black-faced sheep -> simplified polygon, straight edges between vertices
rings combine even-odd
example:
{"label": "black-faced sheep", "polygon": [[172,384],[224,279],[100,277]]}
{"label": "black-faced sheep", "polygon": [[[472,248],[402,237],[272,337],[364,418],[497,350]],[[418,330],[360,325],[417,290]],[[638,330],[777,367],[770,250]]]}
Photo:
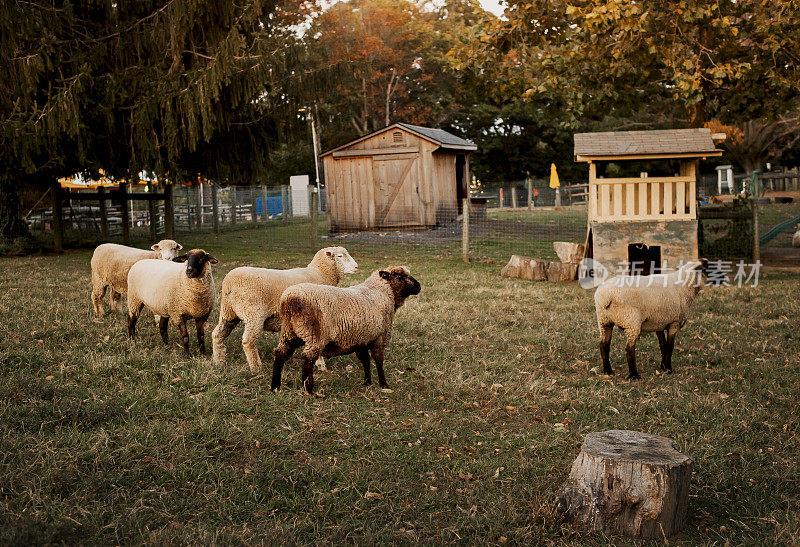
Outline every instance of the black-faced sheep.
{"label": "black-faced sheep", "polygon": [[629,370],[629,378],[638,380],[639,376],[636,365],[635,345],[641,333],[656,332],[661,350],[661,368],[668,374],[672,373],[671,359],[676,335],[685,323],[689,309],[698,292],[704,287],[708,264],[706,259],[686,265],[673,273],[644,276],[620,276],[609,279],[598,287],[594,296],[597,319],[601,336],[600,349],[604,373],[610,375],[614,373],[609,360],[610,347],[614,325],[623,330],[627,338],[626,353]]}
{"label": "black-faced sheep", "polygon": [[242,339],[242,345],[250,369],[254,372],[261,370],[262,366],[257,347],[257,343],[264,331],[276,332],[280,330],[279,305],[281,296],[288,287],[300,283],[308,282],[324,285],[338,285],[343,275],[357,272],[358,266],[344,247],[328,247],[317,252],[307,267],[282,270],[251,267],[241,267],[231,270],[223,280],[219,321],[212,334],[214,364],[223,364],[225,360],[225,340],[240,321],[244,321],[245,329]]}
{"label": "black-faced sheep", "polygon": [[132,265],[140,260],[149,259],[160,259],[170,261],[175,257],[182,246],[173,240],[167,239],[160,241],[152,246],[150,251],[111,243],[101,244],[95,250],[91,259],[92,293],[91,298],[95,314],[100,315],[104,312],[102,301],[107,289],[110,289],[110,298],[112,307],[122,312],[121,295],[127,292],[127,276]]}
{"label": "black-faced sheep", "polygon": [[384,354],[391,337],[393,319],[396,311],[409,296],[419,294],[420,284],[405,267],[390,267],[374,271],[363,283],[347,288],[343,288],[305,283],[290,287],[283,294],[280,301],[281,333],[279,343],[274,352],[274,363],[271,387],[274,391],[280,388],[283,365],[298,347],[305,345],[301,354],[302,366],[302,380],[307,392],[312,393],[314,384],[313,373],[314,363],[320,355],[331,356],[355,353],[364,368],[364,385],[371,385],[370,356],[374,359],[380,387],[388,387],[383,368]]}
{"label": "black-faced sheep", "polygon": [[187,319],[195,319],[200,354],[205,354],[204,333],[204,325],[213,308],[215,297],[215,290],[211,264],[216,264],[217,260],[202,249],[194,249],[183,255],[175,258],[170,262],[159,260],[142,260],[132,266],[128,275],[128,331],[131,338],[135,337],[135,328],[136,322],[144,306],[160,317],[159,328],[164,344],[168,343],[167,325],[170,318],[178,325],[184,350],[189,354],[189,338],[186,325]]}

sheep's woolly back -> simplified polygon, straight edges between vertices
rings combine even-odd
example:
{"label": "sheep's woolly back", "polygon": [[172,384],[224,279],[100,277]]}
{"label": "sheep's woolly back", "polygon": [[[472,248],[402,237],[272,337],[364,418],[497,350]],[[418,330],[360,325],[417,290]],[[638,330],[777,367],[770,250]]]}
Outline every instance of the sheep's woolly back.
{"label": "sheep's woolly back", "polygon": [[160,257],[155,251],[139,249],[117,244],[108,243],[100,245],[95,249],[91,261],[92,278],[103,281],[116,291],[124,294],[127,290],[127,275],[132,265],[141,260],[148,259],[156,259]]}
{"label": "sheep's woolly back", "polygon": [[186,264],[154,259],[137,261],[131,268],[128,277],[128,299],[129,313],[141,302],[156,315],[168,316],[176,322],[182,315],[194,318],[207,317],[213,309],[215,294],[214,282],[210,264],[206,263],[202,276],[190,279],[186,274]]}
{"label": "sheep's woolly back", "polygon": [[684,324],[689,308],[700,288],[701,282],[698,277],[697,264],[691,264],[675,272],[648,276],[617,276],[606,281],[596,289],[594,297],[597,316],[599,326],[616,325],[624,329],[646,332],[663,330],[672,323]]}
{"label": "sheep's woolly back", "polygon": [[[234,316],[247,322],[254,321],[264,321],[270,318],[275,318],[265,327],[271,330],[278,330],[279,326],[277,319],[281,295],[288,287],[301,283],[314,283],[322,285],[338,285],[343,275],[358,267],[344,247],[330,247],[317,252],[307,267],[282,270],[252,267],[239,267],[230,271],[223,280],[221,319],[229,319]],[[331,252],[332,256],[327,256],[326,251]],[[343,255],[343,259],[339,259],[338,255]]]}
{"label": "sheep's woolly back", "polygon": [[296,335],[306,341],[313,340],[325,346],[333,342],[340,352],[347,352],[360,345],[364,345],[375,340],[381,336],[389,337],[395,312],[395,296],[390,284],[379,276],[379,271],[374,271],[363,283],[347,288],[343,288],[306,283],[295,285],[287,289],[281,298],[280,307],[282,321],[288,322]]}

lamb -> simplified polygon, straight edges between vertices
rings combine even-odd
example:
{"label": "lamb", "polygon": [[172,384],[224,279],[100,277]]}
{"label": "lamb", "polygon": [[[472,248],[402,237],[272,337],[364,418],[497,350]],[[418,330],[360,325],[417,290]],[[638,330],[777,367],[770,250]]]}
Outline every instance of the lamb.
{"label": "lamb", "polygon": [[225,361],[225,340],[240,321],[244,321],[245,329],[242,339],[242,345],[251,371],[256,372],[262,369],[262,365],[257,348],[257,342],[264,330],[275,332],[280,331],[279,312],[280,298],[285,289],[298,283],[311,282],[323,285],[338,285],[343,274],[350,274],[358,271],[358,265],[351,257],[345,247],[327,247],[317,252],[307,267],[283,270],[249,267],[241,267],[231,270],[223,280],[219,321],[212,334],[213,346],[213,363],[222,365]]}
{"label": "lamb", "polygon": [[390,340],[393,320],[397,310],[409,296],[419,294],[421,289],[419,282],[413,278],[407,267],[388,267],[373,272],[363,283],[347,288],[342,288],[305,283],[292,286],[283,293],[280,302],[281,329],[279,343],[275,350],[271,387],[273,391],[280,389],[283,366],[297,348],[306,344],[301,354],[302,366],[302,381],[308,393],[314,392],[313,365],[320,355],[331,356],[355,353],[364,367],[364,385],[371,385],[370,356],[374,359],[380,386],[384,388],[388,387],[383,368],[385,350]]}
{"label": "lamb", "polygon": [[795,226],[795,233],[793,234],[792,241],[792,246],[796,248],[800,248],[800,224],[799,224]]}
{"label": "lamb", "polygon": [[609,353],[614,325],[624,330],[627,338],[626,353],[630,379],[639,379],[635,355],[635,344],[642,333],[655,332],[658,338],[661,352],[661,369],[668,374],[673,373],[671,359],[676,335],[685,323],[690,305],[705,283],[705,277],[708,271],[708,261],[704,259],[698,262],[691,262],[673,273],[644,276],[617,276],[606,281],[597,288],[594,296],[597,319],[601,336],[600,347],[604,374],[614,375],[609,359]]}
{"label": "lamb", "polygon": [[110,243],[101,244],[95,249],[91,261],[92,285],[92,293],[91,297],[95,314],[101,316],[104,312],[102,301],[107,288],[110,288],[110,300],[113,307],[122,312],[121,295],[127,291],[127,278],[129,270],[134,263],[144,259],[153,259],[172,260],[183,247],[172,239],[165,239],[151,246],[151,251]]}
{"label": "lamb", "polygon": [[190,318],[195,320],[198,341],[200,353],[205,355],[204,326],[213,308],[215,296],[215,289],[211,266],[219,261],[201,249],[194,249],[185,254],[174,258],[171,262],[149,259],[136,262],[131,268],[127,278],[128,294],[128,331],[130,338],[135,338],[135,325],[143,307],[147,306],[154,314],[160,316],[159,329],[164,344],[169,344],[167,325],[170,318],[176,323],[180,332],[184,351],[189,355],[189,337],[185,321]]}

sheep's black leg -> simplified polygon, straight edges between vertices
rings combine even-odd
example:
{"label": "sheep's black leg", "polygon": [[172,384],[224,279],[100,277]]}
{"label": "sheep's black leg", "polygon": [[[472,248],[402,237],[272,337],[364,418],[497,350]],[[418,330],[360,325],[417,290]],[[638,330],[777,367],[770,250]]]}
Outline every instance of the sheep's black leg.
{"label": "sheep's black leg", "polygon": [[629,370],[629,379],[639,379],[640,377],[636,365],[636,361],[635,346],[637,337],[631,337],[629,334],[628,339],[626,346],[626,356],[628,364]]}
{"label": "sheep's black leg", "polygon": [[168,346],[169,342],[168,327],[169,317],[165,316],[161,316],[159,319],[159,329],[163,343]]}
{"label": "sheep's black leg", "polygon": [[181,317],[178,323],[178,327],[181,337],[183,348],[187,356],[190,352],[189,347],[189,337],[186,323],[187,321],[186,317]]}
{"label": "sheep's black leg", "polygon": [[610,349],[613,332],[613,325],[603,326],[601,332],[600,350],[603,366],[603,373],[609,375],[613,375],[614,372],[610,364]]}
{"label": "sheep's black leg", "polygon": [[668,375],[673,373],[671,361],[675,340],[678,330],[677,326],[671,325],[667,330],[665,345],[665,355],[662,359],[663,362],[662,367]]}
{"label": "sheep's black leg", "polygon": [[140,304],[137,310],[132,314],[128,313],[128,334],[131,339],[135,337],[135,326],[142,309],[144,305]]}
{"label": "sheep's black leg", "polygon": [[388,388],[388,383],[386,382],[383,365],[384,359],[384,348],[382,344],[376,344],[371,348],[370,353],[375,362],[376,367],[377,371],[379,384],[381,388]]}
{"label": "sheep's black leg", "polygon": [[314,364],[318,356],[314,357],[305,352],[301,353],[302,373],[302,382],[306,390],[309,394],[313,394],[314,381],[313,374]]}
{"label": "sheep's black leg", "polygon": [[204,326],[207,320],[208,316],[204,316],[206,317],[196,318],[195,321],[197,338],[198,340],[199,350],[202,355],[206,355]]}
{"label": "sheep's black leg", "polygon": [[370,358],[369,354],[368,349],[363,347],[356,350],[356,355],[362,364],[364,372],[364,386],[372,384]]}
{"label": "sheep's black leg", "polygon": [[296,348],[302,345],[302,340],[298,339],[288,340],[281,339],[274,351],[274,360],[271,384],[271,390],[275,391],[279,389],[281,385],[281,380],[283,368],[286,361],[290,359]]}
{"label": "sheep's black leg", "polygon": [[658,338],[661,355],[661,362],[660,366],[661,370],[667,370],[668,365],[667,364],[668,359],[667,354],[667,343],[664,331],[655,331]]}

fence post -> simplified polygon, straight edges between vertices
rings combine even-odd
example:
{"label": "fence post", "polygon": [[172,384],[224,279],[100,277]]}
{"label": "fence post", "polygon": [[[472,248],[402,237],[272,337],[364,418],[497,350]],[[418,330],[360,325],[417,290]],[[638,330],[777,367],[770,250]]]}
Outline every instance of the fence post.
{"label": "fence post", "polygon": [[100,222],[101,236],[104,241],[108,240],[108,231],[107,212],[105,195],[106,191],[105,187],[101,186],[97,188],[100,195],[99,204]]}
{"label": "fence post", "polygon": [[122,224],[122,232],[123,242],[126,246],[130,244],[130,220],[127,184],[119,184],[119,194],[121,202]]}
{"label": "fence post", "polygon": [[752,180],[753,202],[753,236],[754,240],[753,253],[753,263],[760,261],[759,221],[758,212],[758,196],[760,191],[759,186],[758,171],[755,169],[751,175]]}
{"label": "fence post", "polygon": [[212,224],[214,233],[217,234],[219,233],[219,212],[217,190],[217,186],[215,182],[211,182],[211,188],[212,210]]}
{"label": "fence post", "polygon": [[533,209],[533,203],[532,180],[529,175],[526,177],[527,193],[527,199],[528,209],[531,210]]}
{"label": "fence post", "polygon": [[465,263],[469,263],[469,232],[470,210],[470,198],[464,198],[462,208],[462,258]]}
{"label": "fence post", "polygon": [[262,197],[263,201],[262,208],[262,217],[261,215],[262,222],[269,219],[268,206],[268,188],[265,184],[262,188]]}
{"label": "fence post", "polygon": [[257,228],[257,209],[256,198],[254,192],[254,187],[251,186],[249,190],[250,197],[251,203],[251,213],[253,228]]}
{"label": "fence post", "polygon": [[517,210],[518,206],[517,191],[516,185],[511,186],[511,192],[512,208]]}
{"label": "fence post", "polygon": [[198,230],[203,228],[204,222],[204,206],[203,201],[204,195],[202,182],[198,182],[197,189],[197,222]]}
{"label": "fence post", "polygon": [[230,187],[231,199],[231,223],[235,224],[238,220],[237,209],[237,204],[236,189],[235,185]]}
{"label": "fence post", "polygon": [[312,248],[315,248],[317,243],[317,219],[318,215],[317,211],[317,207],[319,196],[315,187],[311,192],[310,207],[311,229],[311,238]]}
{"label": "fence post", "polygon": [[282,216],[283,225],[288,225],[289,221],[288,214],[289,209],[288,198],[287,186],[282,184],[281,189]]}
{"label": "fence post", "polygon": [[[151,242],[153,243],[157,242],[157,224],[156,205],[154,199],[148,199],[148,205],[149,229]],[[153,190],[152,182],[148,182],[147,187],[148,191],[148,195],[152,194]]]}
{"label": "fence post", "polygon": [[61,207],[62,199],[60,186],[57,182],[53,187],[52,192],[52,223],[54,238],[54,246],[55,252],[59,253],[63,252],[64,237],[63,212]]}
{"label": "fence post", "polygon": [[175,235],[174,224],[174,212],[173,189],[172,184],[164,184],[164,216],[165,238],[174,239]]}

